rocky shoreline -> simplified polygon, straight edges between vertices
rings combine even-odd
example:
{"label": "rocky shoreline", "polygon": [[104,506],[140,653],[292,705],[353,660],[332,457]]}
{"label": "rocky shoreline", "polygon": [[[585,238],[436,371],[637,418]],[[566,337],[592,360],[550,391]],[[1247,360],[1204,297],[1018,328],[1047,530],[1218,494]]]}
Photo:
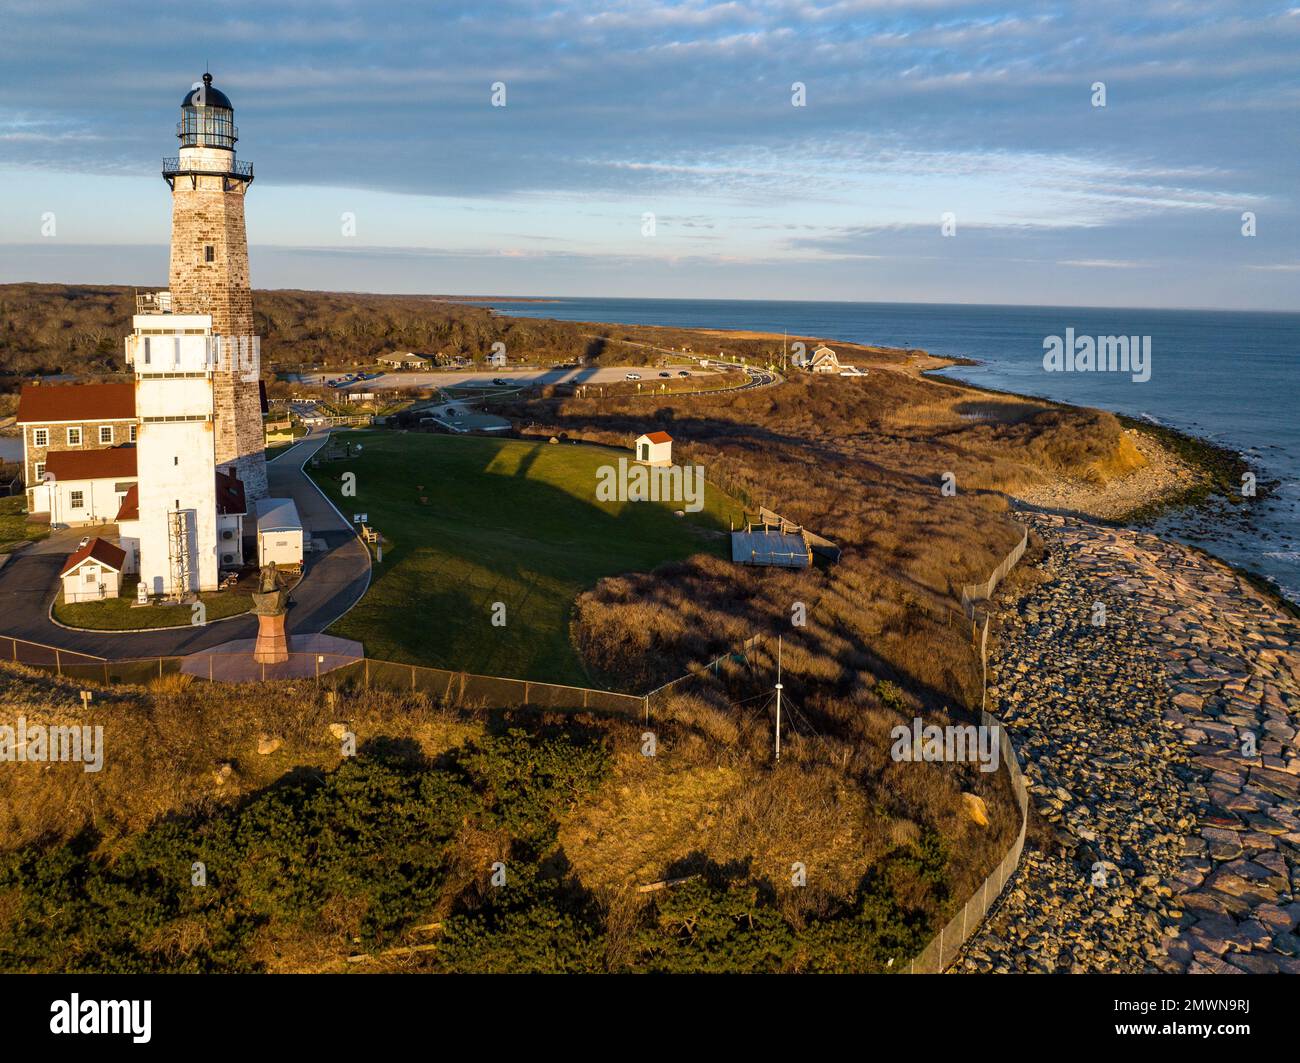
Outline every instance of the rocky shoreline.
{"label": "rocky shoreline", "polygon": [[1047,545],[1039,583],[1018,601],[1003,599],[995,613],[998,643],[990,662],[992,708],[1002,717],[1023,765],[1036,820],[1020,868],[987,920],[952,967],[958,971],[1300,972],[1300,731],[1300,624],[1231,568],[1201,552],[1142,533],[1055,514],[1021,514]]}
{"label": "rocky shoreline", "polygon": [[1180,497],[1211,478],[1206,471],[1187,461],[1149,435],[1133,429],[1127,429],[1124,433],[1147,463],[1123,477],[1101,484],[1061,477],[1021,489],[1015,500],[1034,509],[1056,513],[1088,516],[1109,521],[1120,521],[1150,506],[1150,500]]}

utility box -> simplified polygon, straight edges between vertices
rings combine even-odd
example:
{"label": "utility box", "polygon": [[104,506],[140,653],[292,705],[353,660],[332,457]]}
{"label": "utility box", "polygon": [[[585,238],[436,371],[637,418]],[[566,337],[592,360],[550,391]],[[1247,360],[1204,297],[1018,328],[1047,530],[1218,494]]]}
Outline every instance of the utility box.
{"label": "utility box", "polygon": [[304,529],[293,500],[288,498],[264,498],[255,503],[257,522],[257,538],[259,567],[271,563],[288,566],[301,566],[304,558]]}

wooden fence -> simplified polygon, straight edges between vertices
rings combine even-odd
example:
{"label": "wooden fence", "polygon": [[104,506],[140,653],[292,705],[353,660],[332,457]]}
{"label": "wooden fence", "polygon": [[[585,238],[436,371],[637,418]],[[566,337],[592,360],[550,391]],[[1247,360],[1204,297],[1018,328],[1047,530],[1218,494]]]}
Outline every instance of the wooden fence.
{"label": "wooden fence", "polygon": [[1028,544],[1028,528],[1018,543],[984,582],[963,587],[961,599],[963,612],[972,623],[973,641],[981,666],[981,695],[980,726],[997,729],[1000,755],[1019,809],[1020,823],[1016,838],[1000,862],[936,936],[909,964],[906,973],[942,973],[955,959],[971,935],[977,930],[1017,868],[1022,854],[1027,827],[1028,792],[1019,763],[1005,727],[987,708],[987,644],[990,617],[976,606],[987,602],[1000,582],[1023,556]]}

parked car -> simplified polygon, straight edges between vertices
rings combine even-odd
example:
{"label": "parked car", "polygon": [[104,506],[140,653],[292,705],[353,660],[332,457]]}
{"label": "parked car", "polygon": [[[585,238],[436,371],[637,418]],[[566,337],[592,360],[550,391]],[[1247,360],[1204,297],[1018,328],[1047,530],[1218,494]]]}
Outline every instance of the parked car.
{"label": "parked car", "polygon": [[504,378],[497,377],[493,379],[492,383],[499,386],[503,385],[507,385],[511,382]]}
{"label": "parked car", "polygon": [[667,371],[663,371],[658,374],[660,378],[671,378],[671,373]]}
{"label": "parked car", "polygon": [[630,372],[625,375],[625,380],[632,381],[642,379],[639,373]]}
{"label": "parked car", "polygon": [[85,548],[89,544],[91,540],[91,536],[85,536],[79,541],[78,545],[78,549]]}
{"label": "parked car", "polygon": [[690,377],[691,373],[685,370],[681,370],[677,373],[679,377]]}

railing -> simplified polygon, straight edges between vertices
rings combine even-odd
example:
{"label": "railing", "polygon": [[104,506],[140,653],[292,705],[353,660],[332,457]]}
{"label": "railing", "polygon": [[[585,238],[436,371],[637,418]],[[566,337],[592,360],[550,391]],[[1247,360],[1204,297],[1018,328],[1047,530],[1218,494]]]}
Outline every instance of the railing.
{"label": "railing", "polygon": [[176,134],[178,138],[183,138],[187,141],[183,146],[211,147],[233,149],[233,145],[238,139],[238,127],[231,123],[221,122],[210,118],[202,123],[192,119],[185,119],[176,123]]}
{"label": "railing", "polygon": [[149,314],[162,314],[171,312],[172,304],[170,291],[155,291],[157,292],[137,293],[135,298],[136,304],[136,313],[140,315]]}
{"label": "railing", "polygon": [[227,169],[202,169],[183,163],[180,157],[164,157],[162,161],[162,173],[164,177],[170,178],[180,175],[221,176],[252,180],[254,175],[253,165],[251,161],[232,160]]}
{"label": "railing", "polygon": [[65,669],[89,664],[96,667],[104,663],[104,658],[93,655],[8,636],[0,636],[0,659],[32,667],[46,669],[53,668],[59,676],[65,674]]}

